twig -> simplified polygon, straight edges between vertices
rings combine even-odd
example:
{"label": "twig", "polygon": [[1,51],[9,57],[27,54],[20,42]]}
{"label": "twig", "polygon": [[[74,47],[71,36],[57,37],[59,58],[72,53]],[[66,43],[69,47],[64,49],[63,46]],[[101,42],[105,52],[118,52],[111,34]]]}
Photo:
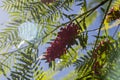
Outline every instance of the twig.
{"label": "twig", "polygon": [[98,34],[98,38],[96,40],[93,51],[94,52],[96,46],[100,35],[100,32],[102,28],[104,21],[108,12],[110,6],[112,2],[112,0],[110,0],[109,4],[106,11],[103,19],[101,23],[99,28],[98,32],[97,36]]}

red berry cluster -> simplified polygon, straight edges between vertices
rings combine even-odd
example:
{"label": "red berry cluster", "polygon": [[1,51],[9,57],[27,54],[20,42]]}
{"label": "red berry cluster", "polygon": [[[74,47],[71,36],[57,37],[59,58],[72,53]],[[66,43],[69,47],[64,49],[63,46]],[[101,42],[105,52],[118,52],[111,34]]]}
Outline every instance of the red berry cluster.
{"label": "red berry cluster", "polygon": [[[101,57],[103,52],[104,52],[109,49],[109,46],[110,40],[103,40],[101,41],[100,41],[98,45],[94,51],[93,53],[93,57],[96,61],[93,65],[92,69],[96,75],[100,75],[101,73],[101,71],[100,71],[104,64],[105,63],[101,63],[100,65],[100,60],[104,61],[105,59],[104,57],[104,59]],[[106,54],[106,53],[105,52],[105,54]]]}
{"label": "red berry cluster", "polygon": [[93,66],[93,70],[96,75],[100,75],[100,70],[102,67],[99,62],[95,62]]}
{"label": "red berry cluster", "polygon": [[61,27],[60,32],[59,31],[57,37],[52,43],[51,41],[51,46],[47,48],[46,55],[45,53],[45,57],[48,63],[49,62],[56,60],[54,59],[56,58],[60,58],[60,56],[66,53],[66,47],[69,45],[73,45],[73,43],[75,40],[75,39],[77,36],[79,32],[79,28],[76,24],[72,23],[70,23],[70,24],[65,27],[66,28],[62,28]]}
{"label": "red berry cluster", "polygon": [[112,7],[109,11],[106,17],[107,22],[110,22],[115,20],[120,19],[120,11],[120,6],[118,6],[119,8],[117,9],[114,8],[116,7]]}

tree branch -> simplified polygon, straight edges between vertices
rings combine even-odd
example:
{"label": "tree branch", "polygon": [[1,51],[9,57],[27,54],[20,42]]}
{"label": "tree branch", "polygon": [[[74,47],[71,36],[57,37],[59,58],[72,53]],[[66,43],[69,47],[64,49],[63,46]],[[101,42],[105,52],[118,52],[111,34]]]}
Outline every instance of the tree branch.
{"label": "tree branch", "polygon": [[104,23],[106,16],[108,12],[110,6],[112,2],[112,0],[110,0],[106,11],[103,19],[100,25],[97,36],[98,36],[95,43],[93,50],[93,53],[95,49],[98,42],[99,36],[100,36],[100,32]]}

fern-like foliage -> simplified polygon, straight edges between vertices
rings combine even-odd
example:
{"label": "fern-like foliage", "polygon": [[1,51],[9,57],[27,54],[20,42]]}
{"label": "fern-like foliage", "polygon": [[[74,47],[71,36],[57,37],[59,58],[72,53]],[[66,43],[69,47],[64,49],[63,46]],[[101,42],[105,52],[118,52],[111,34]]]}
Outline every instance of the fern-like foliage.
{"label": "fern-like foliage", "polygon": [[[10,48],[14,47],[17,43],[18,42],[19,42],[18,32],[17,27],[18,26],[20,25],[18,21],[16,21],[12,23],[9,23],[9,26],[6,28],[1,31],[3,32],[0,32],[0,43],[1,41],[0,45],[1,43],[0,50],[0,51],[4,51],[2,52],[6,51],[7,52]],[[11,28],[11,26],[12,26],[12,27]]]}
{"label": "fern-like foliage", "polygon": [[119,47],[120,41],[119,43],[120,39],[119,39],[116,41],[115,42],[114,46],[113,44],[114,48],[113,49],[108,56],[106,67],[107,68],[103,70],[105,71],[104,77],[106,77],[102,80],[107,80],[105,79],[109,80],[111,79],[115,80],[120,79],[119,73],[120,73],[119,69],[120,67],[119,63],[120,51],[119,53],[120,49],[120,45]]}
{"label": "fern-like foliage", "polygon": [[16,54],[16,62],[11,71],[10,75],[12,80],[21,80],[19,79],[26,80],[34,80],[38,79],[42,80],[42,78],[44,75],[42,69],[41,67],[40,69],[40,61],[36,61],[37,55],[37,54],[36,50],[31,47],[28,48],[22,51],[18,51],[20,52]]}
{"label": "fern-like foliage", "polygon": [[72,4],[74,0],[68,1],[58,1],[54,4],[50,5],[46,5],[41,2],[42,1],[36,0],[31,0],[33,1],[29,0],[28,1],[24,0],[18,0],[20,1],[14,0],[7,0],[3,2],[4,4],[3,8],[7,10],[7,11],[14,12],[22,12],[22,15],[29,15],[29,16],[28,20],[33,19],[38,22],[54,22],[60,18],[58,17],[61,17],[62,12],[62,8],[66,10],[70,10],[70,4]]}
{"label": "fern-like foliage", "polygon": [[[75,79],[80,80],[83,79],[81,80],[92,79],[92,80],[99,79],[106,80],[106,79],[108,80],[112,78],[114,79],[112,80],[117,80],[118,76],[117,78],[118,75],[117,74],[118,71],[114,71],[119,67],[119,64],[117,64],[119,62],[118,57],[119,59],[119,45],[118,47],[119,42],[116,42],[112,40],[111,39],[112,43],[108,44],[106,44],[108,48],[106,49],[108,49],[106,53],[106,51],[104,52],[103,52],[105,47],[101,48],[98,52],[96,56],[93,51],[88,52],[86,56],[85,54],[84,57],[82,57],[75,62],[76,70],[78,73],[78,78]],[[116,67],[115,66],[116,63]],[[112,75],[113,74],[115,75]]]}
{"label": "fern-like foliage", "polygon": [[113,4],[111,5],[114,6],[118,7],[120,4],[120,0],[115,0]]}
{"label": "fern-like foliage", "polygon": [[[0,57],[1,61],[0,62],[0,74],[2,74],[9,80],[53,80],[53,75],[67,67],[74,65],[75,69],[65,78],[62,79],[65,80],[97,80],[103,80],[108,79],[108,80],[112,78],[115,80],[117,79],[115,78],[119,78],[119,70],[117,71],[115,70],[119,69],[119,51],[120,45],[119,47],[120,42],[119,40],[111,39],[108,35],[104,37],[100,38],[100,33],[103,23],[101,23],[101,25],[97,32],[98,32],[97,39],[93,49],[89,51],[85,54],[82,55],[84,56],[80,56],[81,52],[81,50],[87,50],[86,48],[88,45],[88,38],[89,32],[88,28],[95,19],[97,15],[97,9],[108,1],[112,2],[112,0],[109,0],[97,1],[101,3],[97,5],[91,9],[89,9],[87,5],[88,5],[87,0],[55,0],[55,2],[49,3],[44,3],[43,4],[41,0],[6,0],[2,2],[4,3],[4,4],[2,8],[8,11],[12,18],[12,20],[3,31],[0,32],[0,53],[1,51]],[[39,66],[41,66],[41,61],[37,60],[39,53],[38,54],[39,46],[48,42],[52,39],[54,40],[55,37],[59,28],[64,26],[70,23],[71,22],[72,22],[78,25],[80,29],[80,33],[76,38],[74,42],[75,45],[66,45],[67,49],[66,54],[63,55],[58,59],[49,63],[49,70],[47,71],[43,71],[43,68]],[[18,30],[20,25],[25,23],[27,22],[32,22],[36,24],[38,24],[38,30],[37,36],[38,36],[36,40],[32,42],[30,41],[25,41],[29,43],[28,44],[27,46],[18,48],[17,47],[22,40],[22,39],[23,38],[18,35],[20,34]],[[65,11],[69,13],[72,9],[72,5],[81,7],[79,13],[75,14],[68,14],[64,13]],[[115,0],[113,4],[115,5],[119,5],[120,0]],[[107,12],[104,14],[107,15]],[[109,4],[108,9],[110,5],[111,4]],[[66,19],[68,19],[67,21],[66,23]],[[41,29],[40,31],[39,29],[40,27]],[[10,61],[11,59],[11,63],[9,63]],[[63,20],[63,22],[60,21]],[[103,21],[104,23],[104,18]]]}

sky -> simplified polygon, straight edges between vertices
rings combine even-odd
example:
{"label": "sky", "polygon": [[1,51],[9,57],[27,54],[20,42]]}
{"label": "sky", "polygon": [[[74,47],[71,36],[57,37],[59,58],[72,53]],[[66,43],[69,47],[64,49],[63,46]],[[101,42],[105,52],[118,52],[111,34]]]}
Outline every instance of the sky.
{"label": "sky", "polygon": [[[0,8],[0,29],[4,27],[5,27],[6,24],[9,20],[10,22],[9,14],[7,13],[8,12]],[[2,0],[0,0],[0,6],[2,6]]]}

